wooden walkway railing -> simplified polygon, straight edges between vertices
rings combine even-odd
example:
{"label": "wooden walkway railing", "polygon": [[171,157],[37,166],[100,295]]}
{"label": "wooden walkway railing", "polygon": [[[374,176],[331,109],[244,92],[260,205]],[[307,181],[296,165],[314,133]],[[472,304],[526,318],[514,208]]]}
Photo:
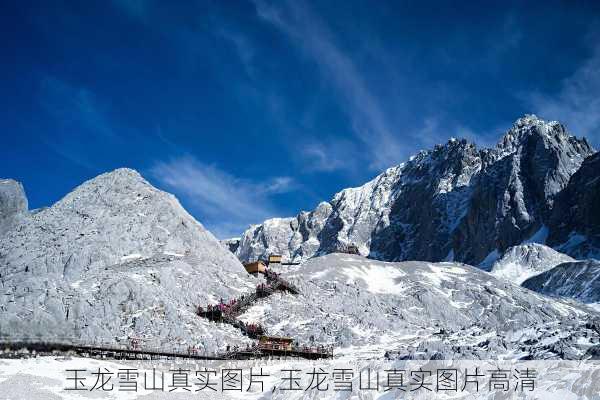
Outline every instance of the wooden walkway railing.
{"label": "wooden walkway railing", "polygon": [[[247,324],[237,318],[251,306],[258,299],[267,297],[278,291],[286,291],[293,294],[298,294],[300,293],[296,286],[284,279],[278,274],[267,269],[265,276],[267,283],[258,285],[254,293],[246,294],[239,298],[235,299],[215,305],[210,305],[205,308],[198,307],[197,312],[198,315],[213,321],[227,323],[239,329],[250,338],[257,339],[264,335],[268,335],[267,331],[261,324]],[[265,346],[264,344],[259,344],[250,349],[231,352],[238,357],[250,357],[258,352],[264,355],[287,356],[313,359],[322,358],[333,358],[333,346],[293,346],[291,348],[277,348]]]}
{"label": "wooden walkway railing", "polygon": [[84,357],[104,359],[129,360],[154,360],[187,359],[210,360],[248,359],[278,357],[282,357],[316,359],[333,357],[333,347],[315,346],[317,347],[295,346],[290,349],[281,349],[262,347],[258,345],[248,348],[237,348],[232,351],[217,353],[203,353],[194,349],[189,349],[185,351],[167,350],[156,348],[131,348],[123,346],[74,343],[55,341],[10,341],[2,340],[0,344],[0,358],[20,358],[38,356],[74,355]]}

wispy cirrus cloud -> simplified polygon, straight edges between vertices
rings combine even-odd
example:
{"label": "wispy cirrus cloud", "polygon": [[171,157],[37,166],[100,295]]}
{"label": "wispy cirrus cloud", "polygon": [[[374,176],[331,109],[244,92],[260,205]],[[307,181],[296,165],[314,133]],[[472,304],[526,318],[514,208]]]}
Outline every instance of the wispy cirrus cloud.
{"label": "wispy cirrus cloud", "polygon": [[108,112],[103,107],[95,94],[89,89],[52,76],[45,76],[40,80],[39,91],[37,95],[37,100],[42,110],[51,120],[53,129],[44,128],[48,133],[42,139],[46,145],[58,154],[76,164],[91,170],[97,170],[90,149],[95,149],[89,144],[118,140],[118,137],[108,116]]}
{"label": "wispy cirrus cloud", "polygon": [[393,128],[375,95],[370,90],[353,61],[336,43],[332,33],[319,15],[313,12],[306,3],[292,1],[278,3],[275,7],[260,0],[256,0],[255,3],[258,16],[286,34],[294,44],[301,48],[319,65],[323,72],[334,85],[350,119],[353,130],[354,136],[362,142],[370,153],[371,167],[377,169],[384,168],[398,161],[399,156],[403,153],[402,145],[393,132]]}
{"label": "wispy cirrus cloud", "polygon": [[184,156],[164,162],[158,162],[151,168],[150,173],[162,186],[180,196],[193,208],[202,223],[213,233],[218,237],[223,238],[239,235],[251,224],[259,223],[268,218],[281,213],[271,200],[271,196],[296,190],[298,186],[292,178],[285,176],[278,176],[259,182],[239,178],[213,165],[205,164],[190,156]]}
{"label": "wispy cirrus cloud", "polygon": [[256,78],[255,63],[255,50],[254,46],[248,38],[247,36],[234,29],[223,27],[215,28],[215,33],[232,45],[245,71],[249,78],[254,79]]}
{"label": "wispy cirrus cloud", "polygon": [[85,87],[77,86],[63,80],[50,76],[45,76],[40,83],[40,91],[38,99],[40,104],[47,113],[60,122],[65,129],[74,126],[83,126],[99,135],[106,136],[114,136],[115,134],[105,112],[100,105],[94,93]]}
{"label": "wispy cirrus cloud", "polygon": [[340,139],[329,139],[319,140],[311,139],[301,143],[301,150],[299,155],[301,155],[305,172],[331,172],[343,170],[348,171],[356,170],[360,165],[360,157],[355,145],[348,140]]}
{"label": "wispy cirrus cloud", "polygon": [[591,56],[574,71],[572,75],[563,80],[557,93],[553,94],[536,93],[522,96],[536,114],[543,118],[559,120],[566,125],[568,129],[579,136],[584,136],[592,140],[595,146],[600,146],[600,45],[596,45],[593,49]]}

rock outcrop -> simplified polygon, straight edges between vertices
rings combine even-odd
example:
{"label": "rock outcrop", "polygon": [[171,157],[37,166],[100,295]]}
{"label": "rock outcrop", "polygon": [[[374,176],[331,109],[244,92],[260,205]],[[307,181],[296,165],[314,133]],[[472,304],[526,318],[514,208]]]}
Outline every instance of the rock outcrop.
{"label": "rock outcrop", "polygon": [[240,242],[240,238],[231,238],[229,239],[225,239],[220,241],[221,245],[222,245],[234,254],[237,250],[239,246]]}
{"label": "rock outcrop", "polygon": [[553,246],[578,258],[585,258],[589,257],[600,258],[600,153],[595,153],[584,161],[579,170],[572,176],[568,185],[558,196],[549,223],[550,229],[547,244]]}
{"label": "rock outcrop", "polygon": [[28,213],[28,201],[23,187],[21,183],[11,179],[0,179],[0,237],[23,219]]}

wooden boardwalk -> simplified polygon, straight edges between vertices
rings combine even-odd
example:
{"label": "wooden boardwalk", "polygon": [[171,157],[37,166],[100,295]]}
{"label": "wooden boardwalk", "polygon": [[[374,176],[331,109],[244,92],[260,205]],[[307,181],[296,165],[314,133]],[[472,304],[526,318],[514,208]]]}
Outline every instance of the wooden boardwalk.
{"label": "wooden boardwalk", "polygon": [[23,358],[28,356],[63,355],[70,355],[93,358],[123,360],[149,360],[172,359],[225,360],[230,358],[227,353],[219,354],[203,354],[192,351],[170,351],[158,349],[143,349],[123,347],[107,345],[83,344],[62,342],[14,342],[4,341],[0,343],[0,358]]}
{"label": "wooden boardwalk", "polygon": [[1,341],[0,346],[0,358],[25,358],[39,356],[56,356],[67,355],[101,359],[124,360],[165,360],[184,359],[207,360],[228,360],[237,359],[241,360],[267,358],[295,358],[316,359],[333,357],[333,348],[317,347],[295,347],[290,350],[255,347],[227,352],[208,354],[203,354],[197,351],[170,351],[159,349],[137,349],[120,346],[75,344],[63,342],[45,342]]}
{"label": "wooden boardwalk", "polygon": [[[265,327],[259,324],[247,324],[237,318],[254,304],[259,299],[268,297],[277,291],[286,291],[293,294],[300,294],[299,290],[291,283],[272,271],[266,270],[264,274],[268,284],[260,284],[253,293],[246,294],[236,299],[216,305],[210,305],[205,308],[198,307],[197,314],[212,321],[229,324],[241,330],[244,334],[253,339],[257,339],[265,335],[269,335]],[[289,348],[280,348],[267,346],[260,344],[249,350],[235,350],[229,353],[229,357],[242,359],[268,357],[293,357],[310,359],[333,358],[333,346],[310,346],[294,345]]]}

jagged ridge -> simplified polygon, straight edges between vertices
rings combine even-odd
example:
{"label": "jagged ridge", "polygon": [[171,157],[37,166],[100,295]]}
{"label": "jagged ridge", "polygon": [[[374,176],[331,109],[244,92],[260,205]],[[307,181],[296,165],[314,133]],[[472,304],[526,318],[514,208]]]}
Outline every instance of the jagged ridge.
{"label": "jagged ridge", "polygon": [[522,242],[550,224],[555,198],[567,185],[571,177],[593,150],[586,140],[572,137],[559,122],[546,122],[534,116],[527,116],[518,120],[494,148],[480,150],[465,140],[453,139],[428,151],[422,151],[405,163],[389,169],[361,187],[343,190],[311,212],[302,212],[293,218],[275,218],[250,227],[241,237],[235,254],[242,260],[253,260],[271,253],[279,253],[292,260],[303,260],[316,255],[331,253],[349,243],[357,245],[361,253],[372,258],[390,261],[409,260],[425,260],[430,261],[455,260],[475,265],[492,261],[509,247]]}

